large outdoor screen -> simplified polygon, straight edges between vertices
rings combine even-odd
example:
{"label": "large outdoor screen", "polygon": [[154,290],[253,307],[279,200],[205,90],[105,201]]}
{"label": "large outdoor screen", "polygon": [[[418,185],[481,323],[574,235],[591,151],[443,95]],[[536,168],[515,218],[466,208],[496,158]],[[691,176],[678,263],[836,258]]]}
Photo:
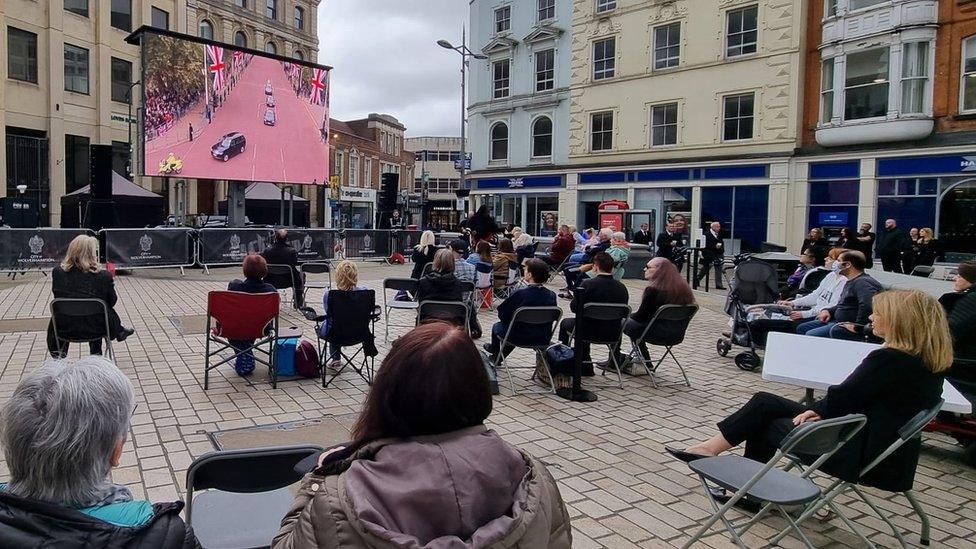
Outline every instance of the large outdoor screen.
{"label": "large outdoor screen", "polygon": [[143,62],[143,126],[144,134],[143,175],[154,176],[306,184],[325,184],[329,177],[329,68],[263,55],[257,52],[146,29],[141,35]]}

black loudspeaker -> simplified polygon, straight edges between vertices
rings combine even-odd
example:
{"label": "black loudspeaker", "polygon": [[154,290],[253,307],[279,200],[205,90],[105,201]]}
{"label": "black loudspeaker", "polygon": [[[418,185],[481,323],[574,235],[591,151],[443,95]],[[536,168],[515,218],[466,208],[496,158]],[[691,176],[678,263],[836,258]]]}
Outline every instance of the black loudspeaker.
{"label": "black loudspeaker", "polygon": [[382,212],[392,212],[396,207],[397,195],[399,191],[399,174],[393,173],[384,173],[381,177],[381,186],[378,209]]}
{"label": "black loudspeaker", "polygon": [[112,163],[113,149],[111,145],[90,145],[90,190],[91,198],[97,200],[111,200],[113,192],[112,189]]}

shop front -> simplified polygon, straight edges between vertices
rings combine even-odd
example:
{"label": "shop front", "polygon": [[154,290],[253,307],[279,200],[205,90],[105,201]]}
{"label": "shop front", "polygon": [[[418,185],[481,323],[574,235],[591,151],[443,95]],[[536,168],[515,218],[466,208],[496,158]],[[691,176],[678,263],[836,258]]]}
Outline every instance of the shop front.
{"label": "shop front", "polygon": [[565,186],[564,177],[560,175],[548,175],[502,178],[476,179],[472,196],[487,206],[500,226],[521,226],[529,235],[540,236],[551,236],[555,234],[559,224],[559,192]]}
{"label": "shop front", "polygon": [[340,187],[340,198],[338,202],[332,201],[332,226],[336,228],[365,229],[374,228],[374,216],[377,194],[375,189],[352,187]]}

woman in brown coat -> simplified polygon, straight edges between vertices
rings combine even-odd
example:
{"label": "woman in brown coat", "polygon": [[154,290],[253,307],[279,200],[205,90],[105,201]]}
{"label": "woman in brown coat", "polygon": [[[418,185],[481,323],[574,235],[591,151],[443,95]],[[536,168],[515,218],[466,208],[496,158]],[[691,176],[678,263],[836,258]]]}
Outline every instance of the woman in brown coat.
{"label": "woman in brown coat", "polygon": [[494,275],[493,282],[496,290],[505,286],[509,276],[509,262],[517,262],[517,255],[512,241],[506,238],[499,242],[498,249],[492,256],[492,262],[494,270]]}
{"label": "woman in brown coat", "polygon": [[488,376],[472,340],[465,333],[439,321],[420,326],[396,341],[380,368],[353,433],[353,442],[324,452],[316,469],[306,476],[273,544],[273,548],[387,548],[538,547],[556,549],[572,547],[570,519],[553,478],[542,463],[511,445],[483,424],[492,408]]}

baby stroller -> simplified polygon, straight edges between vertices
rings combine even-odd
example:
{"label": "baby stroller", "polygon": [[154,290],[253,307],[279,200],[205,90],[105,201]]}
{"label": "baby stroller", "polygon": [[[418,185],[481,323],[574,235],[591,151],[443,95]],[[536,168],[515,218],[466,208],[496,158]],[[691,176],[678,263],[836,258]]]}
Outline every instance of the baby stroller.
{"label": "baby stroller", "polygon": [[750,258],[743,258],[736,264],[726,303],[726,312],[732,317],[731,330],[726,337],[718,338],[716,345],[719,356],[727,356],[733,345],[750,348],[734,356],[735,363],[741,370],[752,371],[761,366],[761,360],[756,350],[764,347],[768,333],[773,331],[788,332],[794,331],[794,325],[789,316],[789,308],[775,304],[778,290],[777,271],[773,264]]}

